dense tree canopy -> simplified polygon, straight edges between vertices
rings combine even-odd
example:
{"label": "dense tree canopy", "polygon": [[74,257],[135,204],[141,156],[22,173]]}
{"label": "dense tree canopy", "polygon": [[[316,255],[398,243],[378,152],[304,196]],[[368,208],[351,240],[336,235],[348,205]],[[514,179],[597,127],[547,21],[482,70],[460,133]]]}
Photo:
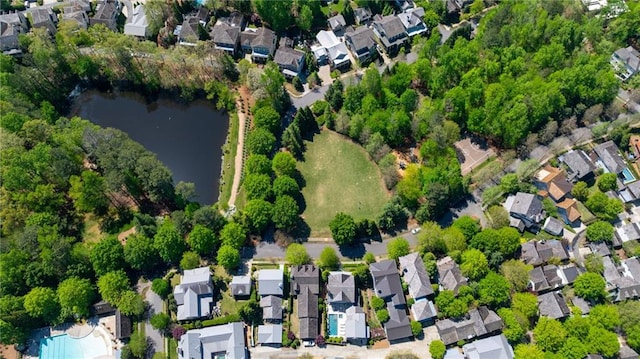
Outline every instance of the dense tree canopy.
{"label": "dense tree canopy", "polygon": [[218,251],[217,256],[217,262],[230,272],[236,268],[237,268],[240,263],[240,254],[237,248],[231,245],[223,244]]}
{"label": "dense tree canopy", "polygon": [[180,259],[187,246],[184,240],[176,229],[172,221],[166,218],[164,222],[159,228],[154,238],[154,246],[162,259],[163,260],[168,263],[177,263]]}
{"label": "dense tree canopy", "polygon": [[272,219],[277,229],[282,229],[286,231],[293,229],[299,221],[299,208],[297,202],[291,197],[287,195],[281,195],[283,196],[277,197],[272,210]]}
{"label": "dense tree canopy", "polygon": [[285,260],[289,263],[293,265],[300,265],[307,264],[311,262],[311,258],[308,254],[305,247],[301,244],[297,243],[291,243],[287,248],[285,254]]}
{"label": "dense tree canopy", "polygon": [[159,261],[159,257],[155,247],[153,239],[147,237],[141,234],[135,234],[129,236],[124,247],[124,257],[126,261],[133,269],[140,270],[148,270],[153,268]]}
{"label": "dense tree canopy", "polygon": [[211,229],[197,223],[193,228],[189,234],[187,241],[192,250],[199,254],[203,256],[207,256],[212,254],[213,249],[219,244],[219,240]]}
{"label": "dense tree canopy", "polygon": [[95,245],[91,251],[91,255],[90,256],[94,271],[99,275],[109,272],[125,268],[125,260],[124,249],[119,240],[115,236],[111,236],[104,239]]}
{"label": "dense tree canopy", "polygon": [[88,317],[90,313],[89,308],[93,301],[95,294],[95,290],[91,283],[88,279],[83,279],[75,277],[72,277],[65,280],[59,284],[57,290],[58,300],[60,304],[62,316],[65,317],[74,316],[82,318]]}
{"label": "dense tree canopy", "polygon": [[398,258],[406,255],[410,253],[411,249],[410,245],[406,239],[401,237],[390,240],[387,244],[387,251],[389,258],[397,260]]}
{"label": "dense tree canopy", "polygon": [[591,272],[587,272],[578,276],[574,283],[575,294],[588,300],[599,301],[603,300],[606,296],[605,287],[605,282],[603,277],[596,273]]}
{"label": "dense tree canopy", "polygon": [[614,228],[609,222],[602,221],[598,221],[587,226],[586,236],[588,240],[594,242],[599,242],[601,241],[610,242],[613,240]]}
{"label": "dense tree canopy", "polygon": [[332,236],[336,243],[340,246],[353,244],[356,239],[357,230],[355,222],[352,216],[339,211],[330,223],[329,226]]}

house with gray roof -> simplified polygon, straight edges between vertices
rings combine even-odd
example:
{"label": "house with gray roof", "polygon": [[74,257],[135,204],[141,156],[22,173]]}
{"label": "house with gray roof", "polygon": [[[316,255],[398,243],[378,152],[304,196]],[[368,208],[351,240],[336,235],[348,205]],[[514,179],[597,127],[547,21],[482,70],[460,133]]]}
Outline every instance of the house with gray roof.
{"label": "house with gray roof", "polygon": [[609,172],[618,175],[626,168],[626,164],[623,159],[616,144],[611,140],[595,146],[594,151],[598,157],[599,161],[598,163],[602,166]]}
{"label": "house with gray roof", "polygon": [[404,27],[408,37],[411,37],[427,32],[428,29],[422,19],[422,15],[424,15],[424,8],[413,8],[397,15]]}
{"label": "house with gray roof", "polygon": [[537,297],[539,312],[541,316],[545,316],[554,319],[562,319],[570,315],[570,311],[567,305],[564,297],[560,291],[551,292],[540,295]]}
{"label": "house with gray roof", "polygon": [[399,258],[399,267],[404,281],[408,284],[409,290],[409,295],[416,301],[427,297],[434,294],[429,277],[421,257],[417,252],[415,252]]}
{"label": "house with gray roof", "polygon": [[572,303],[575,307],[579,308],[582,314],[583,315],[587,315],[590,311],[591,308],[589,303],[587,301],[580,297],[575,296],[571,299]]}
{"label": "house with gray roof", "polygon": [[270,325],[262,325],[258,326],[257,343],[263,346],[269,346],[278,348],[281,347],[282,343],[283,328],[282,324],[272,324]]}
{"label": "house with gray roof", "polygon": [[616,75],[620,80],[625,81],[632,77],[636,73],[640,70],[640,53],[631,46],[627,46],[629,47],[617,49],[611,56],[610,63],[614,69]]}
{"label": "house with gray roof", "polygon": [[640,357],[637,352],[636,352],[627,345],[621,345],[620,348],[618,356],[619,356],[619,359],[637,359]]}
{"label": "house with gray roof", "polygon": [[94,16],[90,18],[90,26],[94,26],[98,24],[103,24],[109,29],[113,31],[117,31],[117,19],[121,11],[120,4],[118,1],[110,0],[102,0],[98,2]]}
{"label": "house with gray roof", "polygon": [[564,223],[561,221],[553,217],[547,217],[547,218],[544,223],[542,229],[546,232],[554,236],[561,236],[564,230]]}
{"label": "house with gray roof", "polygon": [[637,257],[630,258],[622,261],[619,267],[612,261],[610,257],[603,257],[604,273],[603,273],[606,283],[606,288],[614,302],[623,301],[629,299],[640,298],[640,263]]}
{"label": "house with gray roof", "polygon": [[514,359],[514,353],[513,349],[503,334],[501,334],[478,340],[467,344],[462,347],[464,354],[467,359]]}
{"label": "house with gray roof", "polygon": [[177,26],[173,34],[177,36],[179,44],[187,46],[195,46],[200,39],[200,27],[202,26],[197,18],[193,16],[188,16],[184,18],[184,19],[182,24]]}
{"label": "house with gray roof", "polygon": [[229,14],[229,16],[224,17],[220,17],[217,21],[222,22],[232,27],[236,27],[240,29],[241,31],[245,30],[246,24],[246,19],[243,14],[237,11],[234,11]]}
{"label": "house with gray roof", "polygon": [[276,48],[277,36],[273,31],[264,27],[256,29],[250,29],[248,28],[240,34],[240,43],[244,54],[250,54],[253,62],[260,63],[265,63],[269,58],[273,56]]}
{"label": "house with gray roof", "polygon": [[355,281],[354,277],[351,273],[339,271],[334,272],[330,272],[327,282],[327,302],[330,304],[336,304],[351,305],[356,302],[356,298]]}
{"label": "house with gray roof", "polygon": [[300,330],[298,337],[303,340],[315,340],[319,332],[318,296],[320,292],[320,275],[319,268],[313,265],[302,265],[298,266],[292,266],[291,271],[291,291],[292,295],[296,296],[298,304],[297,308]]}
{"label": "house with gray roof", "polygon": [[69,13],[77,11],[91,12],[91,5],[89,1],[90,0],[71,0],[65,3],[69,4],[67,5],[63,8],[64,12],[65,13]]}
{"label": "house with gray roof", "polygon": [[62,15],[62,21],[72,21],[78,24],[78,27],[85,30],[88,28],[89,20],[88,16],[86,12],[81,10],[76,11],[72,10],[74,7],[67,7]]}
{"label": "house with gray roof", "polygon": [[387,306],[386,308],[389,314],[389,320],[384,325],[385,332],[388,340],[393,343],[402,341],[413,338],[413,334],[411,328],[409,319],[406,313],[404,306],[400,307],[394,306],[391,302],[387,302]]}
{"label": "house with gray roof", "polygon": [[267,322],[278,323],[282,320],[283,316],[283,302],[282,298],[272,295],[262,296],[259,303],[263,311],[263,319]]}
{"label": "house with gray roof", "polygon": [[402,21],[396,15],[388,15],[381,18],[379,17],[373,21],[372,27],[373,31],[385,49],[386,53],[395,54],[408,38]]}
{"label": "house with gray roof", "polygon": [[559,159],[566,167],[568,180],[573,182],[580,181],[585,181],[593,178],[594,174],[595,166],[586,154],[581,150],[572,150],[559,157]]}
{"label": "house with gray roof", "polygon": [[460,287],[467,285],[467,278],[463,276],[459,266],[449,255],[437,261],[439,283],[442,288],[446,290],[450,290],[457,294]]}
{"label": "house with gray roof", "polygon": [[279,67],[284,75],[288,78],[292,78],[298,76],[303,69],[305,60],[305,54],[304,52],[287,47],[281,47],[276,50],[275,55],[273,60]]}
{"label": "house with gray roof", "polygon": [[33,28],[45,28],[51,35],[55,35],[57,28],[58,18],[54,13],[51,8],[37,7],[31,11],[31,24]]}
{"label": "house with gray roof", "polygon": [[226,359],[243,359],[248,358],[245,339],[244,327],[242,322],[233,322],[228,324],[197,329],[190,330],[181,336],[177,349],[179,359],[205,359],[218,358],[222,357]]}
{"label": "house with gray roof", "polygon": [[359,7],[354,10],[354,14],[355,20],[358,25],[364,24],[368,24],[368,23],[372,18],[372,14],[368,7]]}
{"label": "house with gray roof", "polygon": [[0,49],[6,54],[21,53],[18,39],[20,34],[28,33],[28,24],[26,18],[22,12],[12,12],[14,13],[0,14]]}
{"label": "house with gray roof", "polygon": [[350,306],[345,312],[346,317],[345,326],[345,336],[347,341],[352,344],[362,346],[367,345],[369,336],[369,328],[368,328],[365,314],[362,308],[358,306]]}
{"label": "house with gray roof", "polygon": [[502,319],[493,311],[482,305],[476,309],[472,309],[465,318],[453,320],[448,318],[436,322],[436,327],[441,338],[445,345],[456,343],[460,340],[467,340],[493,333],[501,330],[503,326]]}
{"label": "house with gray roof", "polygon": [[149,23],[147,18],[145,9],[144,4],[140,4],[135,6],[132,13],[127,20],[124,26],[124,34],[141,38],[146,38],[149,34]]}
{"label": "house with gray roof", "polygon": [[625,187],[618,192],[619,196],[623,201],[625,203],[636,203],[636,205],[640,205],[640,181],[636,181],[626,185]]}
{"label": "house with gray roof", "polygon": [[375,295],[390,302],[395,306],[402,306],[406,304],[401,282],[395,260],[385,260],[370,264],[370,271],[373,281]]}
{"label": "house with gray roof", "polygon": [[550,265],[540,266],[535,268],[529,272],[529,289],[538,293],[543,293],[547,291],[557,289],[573,283],[582,272],[574,263],[562,266]]}
{"label": "house with gray roof", "polygon": [[415,302],[411,307],[411,312],[415,320],[424,324],[430,323],[434,321],[437,316],[437,312],[435,307],[432,301],[426,299],[422,299]]}
{"label": "house with gray roof", "polygon": [[527,229],[537,227],[544,217],[542,202],[536,195],[528,193],[519,192],[514,195],[508,197],[505,203],[505,207],[509,213],[511,217],[521,220]]}
{"label": "house with gray roof", "polygon": [[283,270],[279,269],[262,269],[258,271],[258,294],[261,296],[275,295],[276,296],[283,296],[283,290],[284,274]]}
{"label": "house with gray roof", "polygon": [[247,297],[251,295],[252,282],[251,278],[248,274],[244,276],[233,276],[230,284],[231,292],[234,297]]}
{"label": "house with gray roof", "polygon": [[374,32],[366,26],[362,26],[355,29],[354,31],[345,33],[344,37],[346,45],[350,50],[355,58],[362,63],[372,58],[376,53],[376,45]]}
{"label": "house with gray roof", "polygon": [[235,56],[237,52],[240,48],[240,28],[231,26],[224,22],[218,21],[211,30],[210,35],[211,39],[215,45],[215,49],[224,51],[228,53],[232,56]]}
{"label": "house with gray roof", "polygon": [[189,270],[185,270],[180,279],[180,284],[175,287],[173,292],[177,305],[177,319],[180,321],[202,318],[210,316],[213,299],[213,284],[211,279],[211,275],[209,267],[202,267]]}
{"label": "house with gray roof", "polygon": [[338,31],[342,31],[346,25],[346,22],[343,16],[344,15],[339,14],[338,15],[328,18],[327,22],[329,26],[330,29],[335,32]]}
{"label": "house with gray roof", "polygon": [[616,228],[614,236],[614,245],[616,241],[621,245],[626,242],[633,241],[640,241],[640,223],[628,223]]}
{"label": "house with gray roof", "polygon": [[546,263],[553,258],[563,261],[570,259],[566,249],[561,240],[531,240],[521,245],[521,254],[520,259],[527,264],[538,266]]}

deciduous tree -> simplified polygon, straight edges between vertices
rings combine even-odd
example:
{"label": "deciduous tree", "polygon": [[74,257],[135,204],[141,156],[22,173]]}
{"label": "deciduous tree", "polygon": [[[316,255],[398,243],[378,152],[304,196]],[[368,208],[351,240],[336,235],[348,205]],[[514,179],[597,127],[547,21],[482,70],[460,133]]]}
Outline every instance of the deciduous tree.
{"label": "deciduous tree", "polygon": [[500,268],[500,272],[509,282],[513,291],[522,291],[526,290],[529,284],[529,271],[533,269],[533,266],[527,265],[519,260],[514,259],[506,261],[502,264]]}
{"label": "deciduous tree", "polygon": [[97,284],[99,293],[103,299],[111,304],[116,305],[125,291],[129,290],[130,286],[129,279],[123,271],[113,271],[105,274],[99,278]]}
{"label": "deciduous tree", "polygon": [[330,223],[329,225],[334,241],[340,246],[353,244],[356,238],[357,230],[355,222],[352,216],[349,215],[339,211]]}
{"label": "deciduous tree", "polygon": [[200,266],[200,261],[201,261],[200,257],[197,253],[188,251],[183,253],[182,258],[180,261],[180,266],[183,270],[187,270],[196,268]]}
{"label": "deciduous tree", "polygon": [[606,294],[605,289],[605,282],[603,278],[597,273],[588,272],[578,276],[574,283],[574,288],[576,295],[588,300],[597,301],[597,302],[601,301],[605,298]]}
{"label": "deciduous tree", "polygon": [[220,236],[222,244],[232,246],[238,250],[242,248],[246,239],[247,235],[247,231],[240,223],[234,222],[230,222],[225,225],[220,233]]}
{"label": "deciduous tree", "polygon": [[470,279],[476,281],[482,278],[488,273],[489,269],[488,262],[486,256],[480,251],[476,249],[469,249],[462,253],[462,263],[460,268],[464,275]]}
{"label": "deciduous tree", "polygon": [[85,318],[89,316],[89,308],[93,301],[95,293],[94,288],[89,280],[76,277],[71,277],[59,283],[57,290],[58,299],[60,304],[63,317],[76,316],[80,318]]}
{"label": "deciduous tree", "polygon": [[605,192],[618,189],[617,188],[617,178],[616,174],[612,173],[605,173],[601,175],[600,175],[597,181],[597,185],[600,190],[600,191]]}
{"label": "deciduous tree", "polygon": [[391,240],[387,243],[387,252],[390,258],[396,260],[400,257],[409,254],[411,250],[410,246],[407,240],[399,236],[398,238]]}
{"label": "deciduous tree", "polygon": [[282,195],[284,196],[277,197],[273,207],[272,219],[276,226],[276,228],[281,229],[287,231],[291,230],[295,227],[298,222],[299,218],[299,208],[297,202],[291,197],[287,195]]}
{"label": "deciduous tree", "polygon": [[194,251],[202,256],[207,256],[211,255],[214,248],[218,245],[220,241],[212,230],[202,225],[198,224],[199,225],[194,226],[189,235],[187,240],[190,247]]}
{"label": "deciduous tree", "polygon": [[340,260],[334,249],[331,247],[325,247],[320,254],[319,263],[320,268],[324,270],[332,270],[334,271],[338,269],[340,265]]}
{"label": "deciduous tree", "polygon": [[246,176],[243,182],[243,188],[246,193],[247,199],[251,200],[256,199],[261,199],[266,200],[271,197],[271,187],[272,189],[271,179],[268,175],[262,174],[251,174]]}
{"label": "deciduous tree", "polygon": [[91,250],[90,257],[94,271],[99,275],[112,271],[123,269],[125,268],[125,264],[124,249],[119,240],[114,236],[110,236],[97,243]]}
{"label": "deciduous tree", "polygon": [[539,320],[536,326],[533,330],[534,338],[537,346],[544,351],[557,352],[564,344],[567,334],[561,323],[556,320],[542,316]]}
{"label": "deciduous tree", "polygon": [[24,308],[31,317],[41,319],[50,324],[57,324],[59,321],[60,312],[61,308],[55,291],[51,288],[39,287],[35,287],[26,294],[24,298]]}
{"label": "deciduous tree", "polygon": [[278,152],[274,157],[272,161],[272,168],[277,176],[287,176],[291,177],[295,176],[296,172],[296,161],[292,155],[288,152]]}
{"label": "deciduous tree", "polygon": [[589,241],[596,242],[604,241],[609,243],[613,240],[614,228],[609,222],[601,221],[597,221],[587,227],[586,236]]}
{"label": "deciduous tree", "polygon": [[128,237],[124,249],[124,257],[127,263],[134,269],[142,271],[147,270],[153,270],[159,259],[158,253],[155,248],[153,239],[147,237],[141,234],[133,234]]}
{"label": "deciduous tree", "polygon": [[254,233],[259,234],[263,232],[271,222],[272,212],[272,204],[264,200],[259,199],[255,199],[248,202],[245,207],[243,212],[245,216],[247,224],[253,234]]}
{"label": "deciduous tree", "polygon": [[125,315],[132,316],[140,316],[144,312],[145,308],[145,302],[141,295],[132,290],[125,290],[122,294],[115,306]]}
{"label": "deciduous tree", "polygon": [[310,263],[311,259],[303,245],[298,243],[291,243],[287,248],[285,254],[285,260],[292,265],[301,265]]}
{"label": "deciduous tree", "polygon": [[217,256],[217,260],[218,264],[222,265],[226,270],[230,272],[237,268],[240,263],[240,254],[237,248],[230,245],[223,244],[218,251]]}
{"label": "deciduous tree", "polygon": [[509,282],[502,276],[494,272],[490,272],[478,283],[478,293],[480,302],[493,307],[498,307],[507,304],[510,298],[509,291]]}
{"label": "deciduous tree", "polygon": [[185,241],[180,235],[173,224],[169,219],[165,219],[164,223],[159,228],[154,238],[154,246],[161,258],[168,263],[178,263],[187,246]]}

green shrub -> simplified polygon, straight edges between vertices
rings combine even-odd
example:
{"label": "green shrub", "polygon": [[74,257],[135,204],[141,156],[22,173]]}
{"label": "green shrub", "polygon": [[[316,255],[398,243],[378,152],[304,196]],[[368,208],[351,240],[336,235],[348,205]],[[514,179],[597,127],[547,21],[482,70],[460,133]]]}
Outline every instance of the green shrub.
{"label": "green shrub", "polygon": [[381,309],[376,311],[376,315],[378,319],[381,323],[384,323],[388,321],[389,319],[389,314],[387,310],[385,309]]}
{"label": "green shrub", "polygon": [[374,309],[375,310],[379,310],[384,308],[385,306],[385,301],[381,298],[377,297],[373,297],[371,301],[371,304]]}

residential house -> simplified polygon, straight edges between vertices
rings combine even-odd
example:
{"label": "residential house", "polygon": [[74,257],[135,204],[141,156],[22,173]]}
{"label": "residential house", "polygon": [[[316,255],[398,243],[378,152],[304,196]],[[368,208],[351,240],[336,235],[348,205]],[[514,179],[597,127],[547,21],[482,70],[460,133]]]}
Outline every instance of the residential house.
{"label": "residential house", "polygon": [[120,14],[121,10],[119,2],[114,0],[102,0],[98,2],[94,16],[90,18],[90,26],[94,26],[98,24],[102,24],[112,31],[117,31],[117,19]]}
{"label": "residential house", "polygon": [[149,23],[147,18],[145,9],[144,4],[140,4],[134,7],[133,12],[127,20],[124,26],[124,34],[134,36],[141,38],[145,38],[149,36]]}
{"label": "residential house", "polygon": [[622,157],[616,144],[612,141],[608,141],[598,145],[593,149],[598,158],[595,164],[597,164],[608,172],[620,175],[622,171],[626,169],[626,165]]}
{"label": "residential house", "polygon": [[554,236],[561,236],[563,232],[564,228],[564,223],[561,221],[553,217],[548,217],[545,221],[543,225],[542,229],[548,233]]}
{"label": "residential house", "polygon": [[572,150],[559,157],[560,161],[565,164],[567,170],[568,180],[573,182],[580,181],[588,181],[593,178],[595,168],[592,162],[586,154],[581,150]]}
{"label": "residential house", "polygon": [[339,14],[338,15],[331,17],[327,20],[329,28],[334,32],[342,31],[345,27],[346,26],[346,22],[343,16],[344,15]]}
{"label": "residential house", "polygon": [[388,15],[373,21],[373,31],[385,49],[386,53],[392,54],[396,53],[404,44],[407,39],[407,34],[404,26],[401,20],[396,15]]}
{"label": "residential house", "polygon": [[278,296],[283,297],[283,291],[284,273],[282,269],[262,269],[258,271],[258,294],[263,297],[270,295]]}
{"label": "residential house", "polygon": [[368,344],[369,333],[369,329],[367,325],[365,313],[361,307],[357,306],[351,306],[346,310],[345,333],[346,340],[351,344],[364,346]]}
{"label": "residential house", "polygon": [[320,290],[320,273],[318,268],[313,265],[302,265],[298,266],[293,266],[291,270],[291,294],[297,297],[298,305],[299,330],[300,330],[298,337],[302,340],[309,340],[314,341],[319,333],[318,297]]}
{"label": "residential house", "polygon": [[228,25],[226,22],[218,21],[211,30],[210,35],[211,39],[215,45],[215,49],[221,50],[227,52],[232,56],[236,55],[240,48],[240,28]]}
{"label": "residential house", "polygon": [[403,12],[409,11],[410,9],[414,8],[415,5],[414,5],[413,1],[409,0],[395,0],[395,5]]}
{"label": "residential house", "polygon": [[345,35],[345,42],[347,46],[351,51],[354,57],[361,63],[365,62],[372,58],[376,53],[376,47],[375,36],[372,30],[366,26],[357,27],[354,32],[347,32]]}
{"label": "residential house", "polygon": [[627,345],[621,345],[618,356],[619,356],[619,359],[636,359],[640,358],[640,357],[637,352],[636,352]]}
{"label": "residential house", "polygon": [[279,348],[282,344],[283,328],[282,324],[274,324],[270,325],[262,325],[258,326],[257,343],[263,346],[269,346]]}
{"label": "residential house", "polygon": [[354,15],[356,23],[356,24],[360,25],[364,24],[368,24],[369,22],[372,18],[372,14],[368,7],[359,7],[354,10]]}
{"label": "residential house", "polygon": [[243,276],[233,276],[230,284],[231,292],[234,297],[247,297],[251,295],[252,281],[249,275]]}
{"label": "residential house", "polygon": [[260,63],[265,63],[274,54],[276,46],[277,36],[272,30],[263,27],[256,29],[247,29],[240,34],[240,39],[241,47],[245,55],[246,54],[250,54],[253,62]]}
{"label": "residential house", "polygon": [[531,290],[536,292],[541,293],[551,290],[557,289],[569,284],[572,284],[581,273],[581,272],[575,264],[570,264],[564,266],[548,265],[537,267],[529,271],[529,286]]}
{"label": "residential house", "polygon": [[50,35],[55,35],[57,29],[57,25],[58,19],[50,7],[38,7],[30,11],[32,20],[31,24],[33,28],[46,28]]}
{"label": "residential house", "polygon": [[410,310],[415,320],[424,324],[430,324],[434,321],[437,316],[437,312],[433,302],[429,300],[424,299],[417,301],[412,305]]}
{"label": "residential house", "polygon": [[582,0],[583,5],[586,7],[588,11],[597,11],[608,5],[608,1],[606,0]]}
{"label": "residential house", "polygon": [[618,192],[619,197],[623,200],[624,203],[635,203],[638,205],[640,205],[640,190],[640,181],[636,181],[626,185],[626,186]]}
{"label": "residential house", "polygon": [[567,261],[569,258],[567,251],[562,242],[558,240],[543,240],[539,241],[535,240],[531,240],[521,245],[521,258],[526,264],[530,264],[536,266],[544,264],[553,258],[555,258],[561,261]]}
{"label": "residential house", "polygon": [[556,204],[557,212],[559,216],[563,219],[564,223],[571,225],[578,225],[581,217],[581,214],[577,206],[577,201],[572,198],[566,198],[561,202]]}
{"label": "residential house", "polygon": [[538,225],[544,217],[542,202],[536,195],[528,193],[519,192],[515,195],[509,196],[505,202],[505,206],[511,217],[523,223],[525,228],[536,230]]}
{"label": "residential house", "polygon": [[581,297],[576,296],[571,299],[573,305],[578,308],[580,309],[582,315],[586,315],[590,312],[591,308],[589,303]]}
{"label": "residential house", "polygon": [[448,13],[451,14],[457,13],[461,11],[467,5],[473,2],[473,0],[446,0],[446,5]]}
{"label": "residential house", "polygon": [[640,52],[639,52],[631,46],[627,46],[629,47],[617,49],[611,56],[610,63],[613,67],[617,77],[623,81],[627,80],[640,70]]}
{"label": "residential house", "polygon": [[246,26],[246,19],[243,14],[237,11],[233,11],[226,17],[222,17],[218,19],[218,22],[222,22],[228,25],[228,26],[235,27],[239,28],[242,31],[244,31]]}
{"label": "residential house", "polygon": [[64,7],[64,13],[71,12],[79,11],[90,12],[91,10],[91,5],[89,0],[71,0],[67,2],[68,5]]}
{"label": "residential house", "polygon": [[401,13],[397,15],[403,25],[408,36],[411,37],[427,32],[428,29],[422,19],[424,15],[424,9],[420,7],[418,8],[413,8],[405,12]]}
{"label": "residential house", "polygon": [[276,50],[274,58],[274,61],[280,68],[285,77],[290,78],[290,79],[299,75],[302,71],[304,66],[305,60],[305,54],[304,52],[287,47],[281,47]]}
{"label": "residential house", "polygon": [[120,340],[124,339],[129,338],[132,332],[132,326],[131,319],[127,316],[123,314],[109,303],[103,300],[92,306],[92,310],[93,314],[101,318],[105,317],[114,316],[115,326],[115,337]]}
{"label": "residential house", "polygon": [[282,298],[272,295],[264,296],[260,299],[260,306],[263,311],[263,318],[266,322],[277,323],[281,322],[283,315],[283,302]]}
{"label": "residential house", "polygon": [[541,316],[545,316],[554,319],[561,319],[565,318],[570,315],[570,311],[567,305],[564,297],[560,291],[550,292],[537,296],[539,312]]}
{"label": "residential house", "polygon": [[339,41],[335,34],[332,32],[321,30],[316,36],[316,40],[319,42],[320,46],[314,46],[313,50],[318,63],[324,63],[328,61],[332,69],[344,68],[350,65],[350,60],[345,43]]}
{"label": "residential house", "polygon": [[534,185],[539,189],[538,194],[543,198],[547,197],[551,198],[554,202],[560,202],[564,200],[566,195],[571,193],[573,186],[570,182],[568,182],[564,173],[561,169],[547,165],[537,173]]}
{"label": "residential house", "polygon": [[213,284],[209,267],[203,267],[189,270],[185,270],[180,279],[180,284],[175,287],[173,292],[177,305],[177,319],[180,321],[196,319],[210,316],[213,299]]}
{"label": "residential house", "polygon": [[413,299],[417,301],[421,299],[424,299],[434,294],[429,277],[421,257],[418,253],[415,252],[399,258],[399,265],[403,280],[408,284],[409,290],[409,294]]}
{"label": "residential house", "polygon": [[514,359],[514,353],[513,349],[503,334],[497,335],[482,339],[463,345],[462,349],[466,358],[471,359]]}
{"label": "residential house", "polygon": [[621,301],[628,299],[640,298],[640,262],[637,257],[630,258],[623,261],[619,267],[616,266],[609,256],[603,258],[604,271],[603,275],[607,284],[607,289],[611,296],[614,302]]}
{"label": "residential house", "polygon": [[599,241],[601,242],[589,242],[588,245],[592,253],[602,257],[606,257],[611,255],[611,251],[610,249],[605,242]]}
{"label": "residential house", "polygon": [[72,21],[78,24],[79,27],[86,30],[88,28],[89,20],[89,19],[86,12],[82,11],[65,11],[63,15],[62,16],[62,20],[65,21]]}
{"label": "residential house", "polygon": [[437,261],[437,265],[439,277],[439,283],[442,288],[446,290],[450,290],[457,294],[460,287],[467,285],[467,278],[463,276],[459,266],[451,257],[447,256]]}
{"label": "residential house", "polygon": [[472,309],[467,316],[458,320],[447,319],[436,321],[436,327],[441,338],[445,345],[450,345],[456,343],[460,340],[468,340],[496,332],[501,330],[503,326],[502,319],[493,311],[482,305],[476,309]]}
{"label": "residential house", "polygon": [[353,274],[346,272],[337,272],[330,272],[327,281],[327,302],[333,307],[337,308],[343,307],[346,311],[346,307],[351,306],[356,302],[355,280]]}
{"label": "residential house", "polygon": [[197,42],[200,38],[200,30],[201,24],[197,17],[189,16],[190,17],[185,17],[182,24],[177,26],[174,31],[174,35],[177,36],[178,42],[179,44],[189,46],[195,46]]}
{"label": "residential house", "polygon": [[0,49],[6,54],[19,53],[21,52],[18,39],[20,34],[28,33],[28,25],[27,20],[22,12],[14,12],[0,15]]}
{"label": "residential house", "polygon": [[406,313],[406,302],[395,260],[386,260],[370,264],[370,271],[373,281],[375,294],[387,302],[386,308],[389,313],[390,318],[384,325],[385,332],[388,340],[393,342],[407,339],[413,337],[411,330],[409,318]]}
{"label": "residential house", "polygon": [[614,247],[620,247],[623,243],[631,241],[640,241],[640,223],[629,223],[616,228],[614,235]]}
{"label": "residential house", "polygon": [[244,327],[242,322],[235,322],[222,325],[190,330],[181,336],[177,349],[179,359],[207,359],[214,358],[237,359],[244,359],[249,357],[247,353],[245,338]]}

